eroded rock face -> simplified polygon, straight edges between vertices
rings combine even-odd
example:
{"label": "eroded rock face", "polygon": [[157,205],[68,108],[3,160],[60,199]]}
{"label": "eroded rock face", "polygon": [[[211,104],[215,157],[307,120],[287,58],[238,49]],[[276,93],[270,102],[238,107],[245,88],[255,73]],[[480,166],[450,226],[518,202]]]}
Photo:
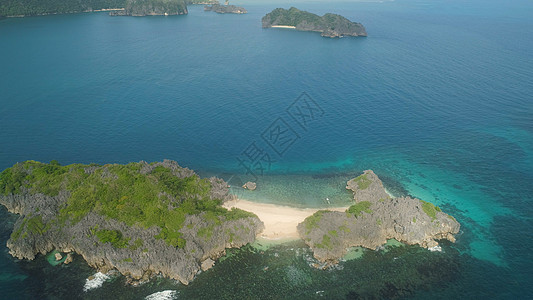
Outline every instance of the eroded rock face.
{"label": "eroded rock face", "polygon": [[353,196],[355,203],[362,201],[370,201],[374,202],[378,201],[382,199],[389,199],[390,195],[386,191],[381,181],[375,173],[371,170],[366,170],[363,174],[355,178],[348,181],[347,184],[346,189],[353,191]]}
{"label": "eroded rock face", "polygon": [[[205,212],[186,215],[180,234],[186,242],[183,247],[172,246],[157,237],[161,232],[161,228],[156,226],[145,228],[141,226],[129,225],[91,211],[75,224],[67,220],[64,224],[57,218],[61,209],[67,202],[70,196],[70,191],[62,190],[55,196],[47,196],[40,193],[32,193],[32,189],[22,188],[20,193],[5,195],[0,194],[0,204],[6,206],[9,211],[20,215],[14,226],[14,231],[7,243],[11,255],[17,258],[33,260],[38,254],[45,254],[53,250],[68,254],[65,263],[72,262],[72,252],[79,254],[92,267],[103,273],[114,269],[135,280],[143,280],[157,274],[188,284],[202,267],[202,263],[210,260],[214,261],[225,253],[226,248],[242,246],[254,241],[256,236],[264,229],[264,225],[256,216],[246,216],[229,220],[222,216],[215,220]],[[156,167],[163,167],[171,170],[173,175],[180,179],[198,175],[191,170],[181,167],[174,161],[166,160],[162,162],[150,164],[143,162],[138,163],[139,173],[148,176]],[[234,198],[228,192],[227,183],[217,178],[210,178],[209,198],[226,201]],[[130,239],[124,247],[117,247],[108,242],[102,242],[94,233],[97,229],[121,232],[124,239]],[[87,174],[96,174],[106,180],[115,180],[114,173],[106,171],[106,166],[90,167],[84,169]],[[159,196],[171,197],[164,193]]]}
{"label": "eroded rock face", "polygon": [[375,249],[385,244],[388,239],[394,239],[407,244],[417,244],[422,247],[435,249],[438,244],[436,240],[445,239],[455,242],[454,234],[459,232],[460,225],[453,217],[448,215],[432,204],[415,198],[407,197],[391,198],[386,192],[381,181],[372,171],[368,170],[362,175],[347,182],[347,189],[353,190],[355,204],[345,212],[319,211],[298,225],[298,232],[301,238],[313,249],[315,258],[321,261],[335,263],[345,254],[348,247],[360,246],[371,249]]}
{"label": "eroded rock face", "polygon": [[202,262],[201,267],[202,271],[206,271],[214,266],[215,262],[215,261],[209,258]]}
{"label": "eroded rock face", "polygon": [[68,264],[72,262],[73,262],[73,257],[72,253],[68,253],[67,256],[67,257],[64,262],[64,264]]}

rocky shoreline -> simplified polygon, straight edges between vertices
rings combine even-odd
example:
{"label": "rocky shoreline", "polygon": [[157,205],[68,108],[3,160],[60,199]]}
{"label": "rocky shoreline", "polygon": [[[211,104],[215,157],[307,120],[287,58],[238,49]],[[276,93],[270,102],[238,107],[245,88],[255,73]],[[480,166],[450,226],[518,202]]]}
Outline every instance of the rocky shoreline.
{"label": "rocky shoreline", "polygon": [[443,212],[437,207],[430,203],[415,198],[407,197],[392,198],[386,191],[380,179],[371,170],[367,170],[360,176],[349,181],[346,188],[353,192],[355,204],[343,212],[323,210],[317,212],[298,225],[298,234],[313,251],[315,258],[327,265],[336,264],[346,253],[348,248],[359,246],[374,250],[385,244],[388,239],[393,239],[409,245],[419,245],[430,250],[440,250],[437,240],[445,239],[455,243],[454,235],[459,232],[460,224],[451,216]]}
{"label": "rocky shoreline", "polygon": [[[116,269],[122,274],[131,278],[131,282],[146,280],[157,274],[188,284],[200,270],[205,270],[213,266],[216,259],[224,255],[226,248],[239,247],[253,242],[264,226],[259,219],[251,214],[234,217],[221,208],[183,215],[184,219],[178,235],[185,242],[176,246],[161,238],[162,228],[155,226],[129,225],[124,222],[103,215],[95,208],[77,220],[67,219],[64,223],[60,220],[65,208],[72,204],[72,194],[81,191],[77,189],[63,189],[55,196],[45,195],[34,188],[14,187],[19,188],[17,193],[6,193],[9,183],[6,178],[16,176],[23,179],[19,181],[25,185],[29,183],[27,179],[38,172],[39,168],[48,166],[34,162],[23,164],[18,164],[0,174],[0,203],[6,207],[10,213],[20,214],[7,245],[11,255],[17,258],[32,260],[39,254],[45,254],[54,250],[64,253],[76,253],[82,256],[88,265],[103,273]],[[162,162],[149,164],[144,161],[134,165],[134,169],[141,173],[141,178],[150,177],[155,169],[163,168],[172,171],[173,176],[180,178],[198,178],[193,171],[179,166],[176,162],[166,160]],[[68,176],[79,176],[73,173],[83,172],[89,176],[95,176],[107,179],[117,179],[112,167],[116,166],[78,166],[70,168]],[[219,179],[211,178],[208,197],[212,199],[221,199],[221,203],[234,198],[228,193],[227,184]],[[119,239],[109,238],[109,234],[118,233]],[[163,202],[160,204],[172,206],[172,202]],[[172,220],[165,220],[170,228]],[[66,179],[61,185],[69,185]]]}

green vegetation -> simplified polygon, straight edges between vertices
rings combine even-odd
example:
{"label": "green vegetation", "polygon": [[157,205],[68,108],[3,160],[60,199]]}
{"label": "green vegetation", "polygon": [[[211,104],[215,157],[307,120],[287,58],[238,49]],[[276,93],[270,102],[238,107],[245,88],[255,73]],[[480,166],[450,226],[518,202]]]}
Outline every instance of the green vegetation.
{"label": "green vegetation", "polygon": [[422,203],[422,208],[425,213],[432,219],[432,221],[436,219],[436,214],[437,212],[441,212],[441,209],[437,206],[436,206],[431,203],[421,200],[420,200]]}
{"label": "green vegetation", "polygon": [[50,223],[46,224],[43,223],[41,214],[33,217],[29,216],[23,220],[22,225],[16,229],[18,230],[13,231],[11,235],[11,239],[16,240],[19,238],[25,238],[29,234],[38,235],[42,235],[46,233],[51,227]]}
{"label": "green vegetation", "polygon": [[357,183],[359,189],[363,190],[369,187],[372,182],[370,179],[368,179],[366,174],[363,174],[353,179],[353,181]]}
{"label": "green vegetation", "polygon": [[380,202],[384,202],[386,200],[384,198],[380,198],[378,201]]}
{"label": "green vegetation", "polygon": [[127,258],[125,259],[121,260],[124,262],[133,262],[132,258]]}
{"label": "green vegetation", "polygon": [[89,10],[96,10],[112,8],[123,8],[125,4],[126,0],[86,0],[82,1],[72,0],[41,0],[37,1],[31,0],[0,0],[0,16],[17,16],[24,15],[29,16],[36,15],[81,12]]}
{"label": "green vegetation", "polygon": [[339,227],[339,231],[340,230],[346,233],[350,233],[351,231],[352,230],[345,225],[343,225]]}
{"label": "green vegetation", "polygon": [[381,226],[382,224],[382,220],[381,219],[377,219],[376,222],[378,226]]}
{"label": "green vegetation", "polygon": [[134,243],[129,246],[129,249],[134,250],[136,250],[143,246],[143,240],[139,238],[135,240]]}
{"label": "green vegetation", "polygon": [[417,219],[416,221],[416,217],[413,217],[413,223],[416,223]]}
{"label": "green vegetation", "polygon": [[43,216],[39,215],[28,219],[27,222],[26,227],[28,232],[35,234],[42,235],[46,233],[50,228],[50,225],[45,225],[42,220],[42,217]]}
{"label": "green vegetation", "polygon": [[316,248],[320,248],[333,249],[333,244],[329,235],[325,234],[323,237],[322,242],[318,244],[315,245]]}
{"label": "green vegetation", "polygon": [[155,13],[161,15],[166,14],[170,15],[181,14],[187,13],[187,8],[185,0],[125,0],[125,10],[128,15],[142,16],[149,15]]}
{"label": "green vegetation", "polygon": [[307,234],[311,232],[310,231],[316,228],[318,228],[319,224],[320,221],[324,213],[328,211],[325,210],[319,210],[312,215],[306,218],[303,222],[307,232]]}
{"label": "green vegetation", "polygon": [[129,242],[130,238],[126,238],[123,236],[121,231],[115,230],[110,230],[104,229],[102,230],[98,230],[95,234],[101,243],[105,243],[110,242],[113,247],[118,248],[126,248],[129,246]]}
{"label": "green vegetation", "polygon": [[327,233],[330,235],[336,237],[338,237],[338,235],[337,231],[333,230],[331,230]]}
{"label": "green vegetation", "polygon": [[[170,14],[181,13],[186,13],[186,1],[182,0],[86,0],[82,1],[74,0],[41,0],[37,1],[33,0],[0,0],[0,16],[28,16],[52,14],[72,13],[97,10],[106,9],[125,8],[132,13],[142,15],[153,10],[160,12],[166,12]],[[196,0],[189,0],[188,2],[199,2]]]}
{"label": "green vegetation", "polygon": [[[224,221],[255,217],[254,214],[238,209],[227,210],[221,206],[222,199],[211,199],[211,182],[207,179],[202,179],[195,175],[182,178],[174,175],[171,169],[158,165],[147,175],[139,173],[142,165],[138,163],[132,163],[125,165],[87,165],[75,164],[61,167],[58,163],[46,164],[34,161],[28,161],[16,165],[0,173],[0,194],[21,193],[23,187],[29,188],[30,193],[41,193],[51,196],[57,196],[60,190],[70,190],[70,196],[61,207],[57,218],[49,222],[61,227],[77,223],[89,213],[94,213],[123,222],[129,226],[138,226],[145,229],[154,226],[161,228],[160,232],[156,237],[175,247],[184,247],[186,243],[179,231],[183,226],[187,215],[201,215],[211,226],[218,225]],[[97,236],[102,243],[109,242],[119,248],[127,247],[128,243],[122,237],[120,232],[93,229],[92,234]],[[31,232],[46,232],[47,228],[39,217],[29,219],[26,224]],[[142,239],[134,243],[132,247],[142,247]],[[13,232],[15,237],[20,236],[21,232]],[[206,237],[212,236],[206,231]]]}
{"label": "green vegetation", "polygon": [[277,24],[288,26],[296,26],[302,22],[306,22],[307,24],[322,25],[322,18],[315,14],[300,10],[294,7],[292,7],[288,10],[281,8],[277,8],[267,15],[273,21],[275,20]]}
{"label": "green vegetation", "polygon": [[356,218],[360,216],[362,213],[363,212],[371,214],[374,211],[370,209],[370,207],[372,204],[371,202],[367,201],[362,201],[352,206],[351,206],[347,209],[347,213],[350,214],[354,215]]}
{"label": "green vegetation", "polygon": [[207,227],[203,227],[199,229],[197,235],[206,239],[206,240],[211,238],[213,233],[214,227],[214,225],[211,225]]}

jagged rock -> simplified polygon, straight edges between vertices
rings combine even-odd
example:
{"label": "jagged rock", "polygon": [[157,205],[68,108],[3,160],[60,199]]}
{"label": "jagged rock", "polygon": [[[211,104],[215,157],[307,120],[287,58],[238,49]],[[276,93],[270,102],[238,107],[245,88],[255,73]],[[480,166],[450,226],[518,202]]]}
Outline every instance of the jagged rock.
{"label": "jagged rock", "polygon": [[215,262],[215,261],[209,258],[202,262],[201,267],[202,271],[206,271],[214,266]]}
{"label": "jagged rock", "polygon": [[68,264],[72,262],[73,260],[73,255],[70,253],[68,253],[66,258],[64,262],[64,264]]}
{"label": "jagged rock", "polygon": [[454,234],[459,232],[460,224],[452,217],[446,214],[433,204],[414,198],[408,197],[390,198],[386,192],[381,181],[370,169],[362,175],[347,182],[347,188],[353,191],[356,204],[348,209],[347,212],[329,211],[319,211],[298,225],[298,232],[300,236],[313,250],[314,257],[320,261],[335,264],[340,258],[346,254],[346,248],[360,246],[374,250],[385,244],[388,239],[394,239],[407,244],[417,244],[425,248],[437,249],[439,239],[446,239],[455,242]]}
{"label": "jagged rock", "polygon": [[245,189],[251,190],[252,191],[256,189],[257,187],[256,183],[252,182],[246,182],[242,187]]}
{"label": "jagged rock", "polygon": [[55,256],[56,261],[60,261],[63,257],[60,253],[56,253]]}
{"label": "jagged rock", "polygon": [[352,191],[355,202],[363,201],[363,200],[375,202],[381,199],[389,199],[390,197],[386,191],[381,181],[375,173],[371,170],[365,170],[363,174],[359,176],[348,181],[346,188],[347,189]]}

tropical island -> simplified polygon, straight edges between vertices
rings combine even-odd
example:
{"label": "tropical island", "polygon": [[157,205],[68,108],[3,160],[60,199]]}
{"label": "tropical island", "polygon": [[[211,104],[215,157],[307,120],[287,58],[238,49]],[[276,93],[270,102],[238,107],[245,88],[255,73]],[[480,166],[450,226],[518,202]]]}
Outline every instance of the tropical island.
{"label": "tropical island", "polygon": [[[347,188],[353,192],[354,205],[325,209],[302,209],[252,202],[237,198],[228,192],[228,184],[219,178],[200,178],[193,170],[179,166],[176,161],[164,160],[163,162],[96,165],[75,164],[64,166],[53,160],[50,164],[31,161],[16,164],[0,173],[0,204],[5,206],[9,212],[20,215],[8,242],[9,253],[16,258],[33,260],[37,255],[57,251],[57,260],[65,255],[71,262],[73,253],[79,254],[92,267],[103,273],[115,270],[128,277],[131,283],[143,282],[158,274],[188,284],[199,271],[211,268],[227,248],[240,247],[253,242],[259,236],[269,239],[303,239],[312,250],[317,261],[313,266],[323,268],[337,264],[349,247],[360,246],[374,250],[392,239],[408,244],[416,244],[434,251],[441,250],[437,240],[445,239],[454,242],[460,226],[457,220],[432,204],[412,197],[391,197],[386,191],[380,179],[370,170],[347,182]],[[255,184],[247,183],[247,188],[255,188]]]}
{"label": "tropical island", "polygon": [[331,38],[349,36],[367,36],[365,28],[362,24],[353,22],[340,15],[328,13],[321,17],[315,14],[300,10],[292,6],[290,9],[277,8],[265,15],[262,19],[262,28],[290,28],[302,31],[311,31],[320,32],[322,37],[329,37]]}
{"label": "tropical island", "polygon": [[254,241],[256,236],[263,228],[263,224],[254,214],[237,209],[227,210],[220,205],[234,197],[228,193],[228,185],[222,180],[215,178],[202,179],[190,169],[180,167],[176,162],[166,160],[162,162],[150,163],[142,162],[123,165],[87,165],[77,164],[62,166],[55,162],[48,164],[32,161],[18,163],[0,174],[0,201],[9,211],[20,215],[7,244],[11,255],[20,259],[34,259],[38,253],[45,254],[54,250],[63,253],[78,253],[92,267],[104,273],[113,269],[136,280],[146,280],[157,274],[188,284],[200,270],[210,269],[216,259],[224,254],[226,248],[242,246]]}
{"label": "tropical island", "polygon": [[42,0],[38,1],[24,0],[0,0],[0,16],[9,17],[18,17],[57,14],[103,11],[110,11],[112,15],[130,15],[135,16],[158,15],[166,15],[187,14],[187,5],[192,4],[219,4],[218,0],[87,0],[83,1],[71,0]]}

